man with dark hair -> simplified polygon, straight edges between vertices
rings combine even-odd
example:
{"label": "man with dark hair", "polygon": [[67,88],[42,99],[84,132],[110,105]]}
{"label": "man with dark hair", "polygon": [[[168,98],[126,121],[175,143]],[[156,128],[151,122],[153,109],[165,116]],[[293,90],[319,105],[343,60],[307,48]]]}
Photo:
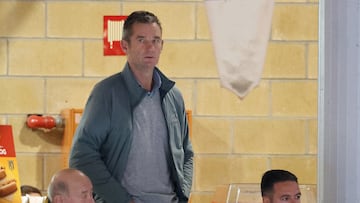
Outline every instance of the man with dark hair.
{"label": "man with dark hair", "polygon": [[175,82],[166,77],[157,66],[163,46],[162,28],[158,18],[153,13],[146,11],[135,11],[128,16],[124,23],[121,45],[127,57],[127,62],[122,71],[99,82],[94,88],[89,97],[80,122],[76,130],[70,155],[70,166],[79,169],[89,176],[93,184],[96,202],[117,203],[183,203],[188,202],[192,184],[193,166],[193,151],[189,136],[189,130],[184,101],[181,93],[175,86]]}
{"label": "man with dark hair", "polygon": [[300,191],[297,178],[294,174],[290,172],[285,170],[281,170],[277,169],[278,170],[270,170],[264,173],[262,177],[261,184],[261,192],[263,200],[263,203],[300,203],[301,192]]}
{"label": "man with dark hair", "polygon": [[31,196],[37,196],[41,197],[42,195],[41,191],[39,191],[41,190],[33,186],[29,185],[21,185],[20,190],[21,188],[21,195],[24,196],[28,195]]}

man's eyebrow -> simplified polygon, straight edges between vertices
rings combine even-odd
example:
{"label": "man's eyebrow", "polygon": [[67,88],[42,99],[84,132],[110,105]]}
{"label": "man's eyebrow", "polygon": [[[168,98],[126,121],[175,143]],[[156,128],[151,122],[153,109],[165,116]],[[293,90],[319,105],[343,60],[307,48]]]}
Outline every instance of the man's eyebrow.
{"label": "man's eyebrow", "polygon": [[[146,38],[145,36],[139,35],[135,37],[137,38],[135,39],[139,39]],[[161,37],[159,36],[155,36],[152,38],[157,39],[161,39]]]}
{"label": "man's eyebrow", "polygon": [[81,194],[88,194],[89,192],[89,190],[85,190],[81,191]]}
{"label": "man's eyebrow", "polygon": [[291,195],[287,194],[285,194],[280,197],[282,198],[287,197],[291,197]]}
{"label": "man's eyebrow", "polygon": [[[286,197],[289,198],[292,196],[288,194],[285,194],[280,197],[282,198]],[[294,195],[296,196],[301,196],[301,192],[300,192],[296,194]]]}

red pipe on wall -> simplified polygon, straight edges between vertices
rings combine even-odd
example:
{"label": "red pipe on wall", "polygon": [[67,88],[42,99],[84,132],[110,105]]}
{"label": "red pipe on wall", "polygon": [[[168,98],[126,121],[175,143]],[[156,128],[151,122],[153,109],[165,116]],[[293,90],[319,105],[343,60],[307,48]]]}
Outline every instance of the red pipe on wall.
{"label": "red pipe on wall", "polygon": [[59,117],[46,116],[36,115],[29,115],[26,123],[29,128],[40,128],[51,129],[53,128],[62,126],[63,123],[61,118]]}

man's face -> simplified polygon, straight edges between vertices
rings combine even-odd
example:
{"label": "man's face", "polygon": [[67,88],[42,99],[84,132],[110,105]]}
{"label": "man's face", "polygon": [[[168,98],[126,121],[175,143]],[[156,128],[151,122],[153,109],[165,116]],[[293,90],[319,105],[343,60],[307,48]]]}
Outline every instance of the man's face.
{"label": "man's face", "polygon": [[283,182],[279,182],[274,184],[273,189],[273,193],[272,197],[264,197],[264,203],[300,203],[301,192],[300,191],[298,184],[294,181],[285,181]]}
{"label": "man's face", "polygon": [[132,34],[130,37],[130,42],[123,40],[122,39],[121,44],[123,49],[126,53],[128,62],[132,68],[139,71],[149,69],[153,69],[159,60],[160,54],[162,49],[163,41],[161,37],[161,31],[159,26],[155,23],[150,24],[140,23],[136,23],[132,25]]}
{"label": "man's face", "polygon": [[93,198],[93,189],[91,181],[86,177],[80,177],[75,180],[74,179],[74,183],[69,184],[69,195],[64,198],[66,201],[63,202],[67,203],[93,203],[95,202]]}

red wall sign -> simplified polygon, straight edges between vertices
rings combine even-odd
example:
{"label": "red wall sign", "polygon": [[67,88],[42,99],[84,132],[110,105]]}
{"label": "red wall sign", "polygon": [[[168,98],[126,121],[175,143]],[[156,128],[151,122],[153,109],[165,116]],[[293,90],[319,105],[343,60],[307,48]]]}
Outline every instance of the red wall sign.
{"label": "red wall sign", "polygon": [[104,48],[104,56],[117,55],[125,55],[125,54],[121,47],[120,42],[120,41],[122,37],[122,30],[125,19],[126,20],[127,16],[104,16],[104,34],[103,38]]}

